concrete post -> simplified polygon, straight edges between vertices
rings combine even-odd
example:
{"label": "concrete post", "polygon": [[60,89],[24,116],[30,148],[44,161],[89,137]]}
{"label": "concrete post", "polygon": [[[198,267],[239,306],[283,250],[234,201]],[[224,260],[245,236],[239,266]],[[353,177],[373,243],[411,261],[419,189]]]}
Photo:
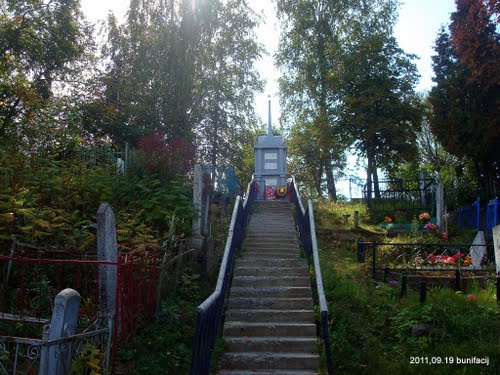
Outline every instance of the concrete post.
{"label": "concrete post", "polygon": [[72,353],[71,346],[71,342],[67,342],[51,345],[46,341],[54,340],[73,335],[75,334],[80,300],[80,296],[77,291],[68,288],[60,292],[55,299],[53,312],[49,330],[44,333],[40,362],[39,375],[64,375],[69,374],[71,367]]}
{"label": "concrete post", "polygon": [[419,185],[420,197],[420,201],[422,208],[425,208],[427,204],[426,200],[425,187],[425,173],[424,171],[420,171],[419,176]]}
{"label": "concrete post", "polygon": [[500,276],[500,225],[496,225],[492,230],[493,234],[494,250],[495,257],[496,271],[497,278],[499,278]]}
{"label": "concrete post", "polygon": [[444,190],[444,186],[442,181],[439,181],[436,190],[436,217],[437,221],[436,223],[440,230],[444,230],[445,226],[445,209]]}
{"label": "concrete post", "polygon": [[200,236],[202,228],[202,208],[203,180],[202,169],[200,164],[195,164],[194,168],[193,187],[193,205],[194,213],[192,223],[193,236]]}
{"label": "concrete post", "polygon": [[[102,203],[97,212],[97,253],[99,261],[113,262],[117,263],[117,244],[116,233],[115,216],[111,207],[108,203]],[[115,297],[117,285],[117,265],[99,265],[99,309],[106,316],[110,315],[114,317],[115,307]]]}

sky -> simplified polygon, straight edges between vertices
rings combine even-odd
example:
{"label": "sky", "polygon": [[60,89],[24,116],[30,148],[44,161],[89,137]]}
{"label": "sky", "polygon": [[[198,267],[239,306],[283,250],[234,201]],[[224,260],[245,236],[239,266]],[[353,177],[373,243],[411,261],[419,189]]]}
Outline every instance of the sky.
{"label": "sky", "polygon": [[[454,0],[404,0],[399,12],[399,18],[394,31],[400,47],[406,52],[417,55],[419,59],[415,61],[421,77],[416,91],[429,91],[433,84],[432,79],[433,74],[431,56],[435,54],[433,47],[438,32],[442,25],[448,25],[450,15],[455,9]],[[266,82],[264,93],[256,95],[255,109],[265,125],[267,123],[268,113],[268,99],[272,101],[272,119],[274,126],[278,125],[280,111],[277,78],[280,74],[273,64],[273,55],[277,49],[279,36],[279,27],[275,15],[274,1],[269,0],[248,0],[249,5],[257,12],[263,14],[265,23],[261,24],[256,33],[259,42],[263,44],[267,52],[256,66],[261,76]],[[97,22],[106,18],[109,11],[113,11],[119,19],[125,15],[129,1],[125,0],[81,0],[82,9],[89,21]],[[355,167],[355,158],[350,157],[349,163],[351,167],[347,174],[361,176],[360,169]]]}

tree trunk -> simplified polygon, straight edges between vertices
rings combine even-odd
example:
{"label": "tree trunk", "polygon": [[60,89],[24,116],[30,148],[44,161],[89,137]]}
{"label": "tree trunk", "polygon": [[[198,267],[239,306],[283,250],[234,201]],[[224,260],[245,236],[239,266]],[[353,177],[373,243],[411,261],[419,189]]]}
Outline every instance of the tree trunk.
{"label": "tree trunk", "polygon": [[330,163],[329,162],[325,168],[327,183],[328,196],[333,202],[337,202],[337,196],[335,184],[335,180],[333,175],[333,171]]}
{"label": "tree trunk", "polygon": [[321,157],[319,160],[319,168],[318,173],[315,180],[315,185],[318,196],[319,197],[323,196],[322,195],[322,190],[321,185],[323,172],[324,166],[324,159]]}
{"label": "tree trunk", "polygon": [[373,179],[375,198],[381,199],[379,198],[381,198],[379,182],[378,175],[378,173],[376,165],[373,162],[372,169]]}
{"label": "tree trunk", "polygon": [[366,193],[366,197],[369,207],[371,202],[372,194],[372,157],[371,153],[368,149],[367,152],[367,172]]}

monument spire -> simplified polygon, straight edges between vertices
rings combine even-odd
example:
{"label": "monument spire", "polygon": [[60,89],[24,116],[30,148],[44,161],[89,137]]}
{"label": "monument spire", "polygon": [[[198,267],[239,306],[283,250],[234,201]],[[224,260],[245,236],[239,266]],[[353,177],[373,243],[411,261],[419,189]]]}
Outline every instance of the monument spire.
{"label": "monument spire", "polygon": [[268,136],[272,136],[273,135],[272,128],[271,109],[271,101],[269,98],[268,105]]}

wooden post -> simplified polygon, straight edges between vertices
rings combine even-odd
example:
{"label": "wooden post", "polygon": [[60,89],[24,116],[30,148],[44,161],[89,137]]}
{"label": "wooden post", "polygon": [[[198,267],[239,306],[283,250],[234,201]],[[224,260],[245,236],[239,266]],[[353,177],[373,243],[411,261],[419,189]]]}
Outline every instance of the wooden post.
{"label": "wooden post", "polygon": [[404,273],[402,274],[401,289],[401,293],[400,297],[402,297],[406,296],[407,292],[407,277],[406,273]]}
{"label": "wooden post", "polygon": [[357,250],[358,262],[360,263],[364,263],[365,261],[364,245],[361,238],[358,238],[357,243]]}
{"label": "wooden post", "polygon": [[461,286],[461,277],[460,270],[458,269],[456,269],[455,274],[455,288],[458,292],[459,291],[462,289]]}
{"label": "wooden post", "polygon": [[420,304],[424,304],[426,301],[427,284],[425,280],[422,280],[420,283]]}

